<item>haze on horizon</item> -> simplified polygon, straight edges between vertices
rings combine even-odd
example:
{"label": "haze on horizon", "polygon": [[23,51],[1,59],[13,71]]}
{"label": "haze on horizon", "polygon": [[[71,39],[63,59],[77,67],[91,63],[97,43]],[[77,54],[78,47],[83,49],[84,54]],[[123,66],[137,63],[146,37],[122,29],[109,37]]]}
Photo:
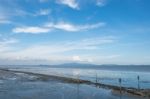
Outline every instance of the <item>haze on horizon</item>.
{"label": "haze on horizon", "polygon": [[0,64],[56,64],[72,62],[90,63],[99,64],[150,64],[150,12],[149,14],[150,6],[150,0],[0,0]]}

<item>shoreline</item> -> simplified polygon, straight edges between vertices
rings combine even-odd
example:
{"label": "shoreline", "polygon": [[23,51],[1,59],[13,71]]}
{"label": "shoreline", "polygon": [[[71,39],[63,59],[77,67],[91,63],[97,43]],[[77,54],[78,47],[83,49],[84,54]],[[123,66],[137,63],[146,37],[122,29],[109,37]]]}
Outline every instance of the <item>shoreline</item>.
{"label": "shoreline", "polygon": [[100,88],[109,89],[116,91],[117,91],[119,92],[121,88],[121,94],[127,93],[133,95],[144,97],[146,97],[150,98],[150,89],[141,89],[139,90],[135,88],[129,87],[122,87],[111,85],[99,83],[92,82],[88,80],[85,80],[73,78],[65,77],[53,75],[49,75],[36,73],[21,71],[14,70],[4,69],[0,68],[1,71],[16,73],[22,73],[34,76],[37,76],[37,78],[35,79],[39,80],[46,81],[50,79],[52,79],[68,83],[82,84],[93,85]]}

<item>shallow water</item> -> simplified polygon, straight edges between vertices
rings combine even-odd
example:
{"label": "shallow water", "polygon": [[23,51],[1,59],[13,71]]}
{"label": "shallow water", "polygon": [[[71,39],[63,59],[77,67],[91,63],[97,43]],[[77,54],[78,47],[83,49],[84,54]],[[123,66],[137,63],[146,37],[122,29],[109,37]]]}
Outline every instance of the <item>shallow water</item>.
{"label": "shallow water", "polygon": [[118,92],[114,90],[99,88],[93,85],[77,84],[65,83],[52,78],[47,80],[45,80],[35,79],[39,77],[38,75],[32,75],[21,73],[16,73],[8,71],[4,71],[0,70],[0,99],[99,99],[97,98],[104,99],[146,99],[146,98],[134,96],[127,94],[123,93],[122,95]]}
{"label": "shallow water", "polygon": [[93,81],[95,82],[96,78],[96,74],[97,74],[97,78],[99,82],[106,84],[114,85],[118,85],[119,84],[118,79],[121,78],[122,78],[122,86],[131,87],[137,88],[138,86],[138,82],[137,77],[139,74],[140,78],[140,87],[142,88],[146,88],[144,89],[150,88],[150,72],[146,72],[130,71],[123,71],[107,70],[102,70],[88,69],[84,69],[80,68],[82,69],[77,68],[79,69],[69,68],[54,68],[44,67],[46,68],[40,67],[30,67],[26,68],[17,68],[14,70],[18,69],[16,70],[27,71],[37,73],[52,75],[65,76],[75,78],[80,77],[82,79]]}
{"label": "shallow water", "polygon": [[[96,87],[82,84],[81,85],[65,83],[61,83],[56,81],[48,81],[46,82],[38,81],[34,82],[28,81],[21,82],[23,81],[10,80],[6,80],[2,83],[4,84],[0,84],[0,99],[99,99],[97,98],[104,99],[120,99],[120,95],[117,93],[112,92],[112,91],[107,89],[97,88]],[[123,95],[122,98],[123,99],[143,99],[143,98],[132,96],[127,95]]]}

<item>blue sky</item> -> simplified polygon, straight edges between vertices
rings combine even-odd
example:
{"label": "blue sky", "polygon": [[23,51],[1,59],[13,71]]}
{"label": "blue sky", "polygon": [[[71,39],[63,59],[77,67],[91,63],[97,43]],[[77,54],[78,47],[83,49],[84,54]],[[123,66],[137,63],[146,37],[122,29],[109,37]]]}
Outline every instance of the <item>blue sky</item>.
{"label": "blue sky", "polygon": [[0,0],[0,64],[57,64],[69,62],[78,62],[100,64],[150,64],[150,26],[150,14],[149,12],[150,8],[149,3],[150,5],[150,0]]}

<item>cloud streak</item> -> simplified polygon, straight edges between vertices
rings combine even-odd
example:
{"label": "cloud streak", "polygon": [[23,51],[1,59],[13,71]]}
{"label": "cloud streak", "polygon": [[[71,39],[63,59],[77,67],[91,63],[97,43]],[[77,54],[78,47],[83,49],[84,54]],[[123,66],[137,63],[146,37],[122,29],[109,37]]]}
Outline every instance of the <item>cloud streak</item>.
{"label": "cloud streak", "polygon": [[45,33],[49,32],[51,29],[46,28],[42,27],[16,27],[18,28],[14,28],[12,31],[12,32],[17,33],[30,33],[34,34]]}
{"label": "cloud streak", "polygon": [[2,39],[0,42],[0,52],[3,52],[1,53],[12,50],[12,45],[16,44],[17,42],[18,44],[18,40],[16,39],[11,38],[7,39]]}
{"label": "cloud streak", "polygon": [[[56,43],[46,44],[36,44],[31,46],[31,45],[23,49],[15,51],[14,50],[15,47],[11,46],[11,44],[13,44],[18,43],[14,40],[10,41],[6,41],[0,42],[0,46],[2,46],[4,47],[1,47],[0,56],[1,56],[0,58],[13,59],[40,59],[47,60],[51,59],[52,56],[56,56],[58,55],[64,57],[66,56],[62,55],[66,52],[73,51],[84,50],[94,50],[100,48],[101,46],[102,45],[114,43],[117,40],[113,37],[103,37],[101,38],[95,38],[85,39],[74,41],[68,41]],[[77,59],[79,57],[75,57],[74,60],[75,58]],[[72,57],[69,59],[72,60]],[[66,59],[68,58],[67,56]]]}
{"label": "cloud streak", "polygon": [[46,27],[53,28],[57,29],[71,32],[75,32],[84,30],[88,30],[98,28],[106,25],[104,24],[106,23],[101,22],[93,24],[78,25],[76,25],[64,22],[60,22],[56,24],[50,23],[46,24]]}
{"label": "cloud streak", "polygon": [[10,20],[9,22],[8,16],[4,15],[3,12],[4,11],[1,11],[1,8],[0,11],[1,12],[2,12],[1,14],[0,12],[0,20],[0,24],[8,24],[12,22]]}
{"label": "cloud streak", "polygon": [[59,4],[62,4],[67,6],[73,9],[79,9],[79,4],[75,1],[77,0],[57,0],[58,5]]}
{"label": "cloud streak", "polygon": [[100,7],[107,5],[106,4],[106,0],[96,0],[96,5]]}
{"label": "cloud streak", "polygon": [[0,24],[10,24],[11,22],[11,21],[3,19],[0,19]]}
{"label": "cloud streak", "polygon": [[17,27],[13,29],[12,28],[12,32],[17,33],[31,33],[33,34],[46,33],[50,32],[52,30],[60,30],[70,32],[75,32],[87,30],[99,28],[105,26],[105,23],[101,22],[93,24],[77,25],[72,24],[64,22],[53,23],[49,22],[51,23],[46,23],[45,25],[38,27],[40,26],[31,26]]}
{"label": "cloud streak", "polygon": [[34,15],[37,16],[45,16],[50,14],[51,12],[51,10],[49,9],[41,9]]}

